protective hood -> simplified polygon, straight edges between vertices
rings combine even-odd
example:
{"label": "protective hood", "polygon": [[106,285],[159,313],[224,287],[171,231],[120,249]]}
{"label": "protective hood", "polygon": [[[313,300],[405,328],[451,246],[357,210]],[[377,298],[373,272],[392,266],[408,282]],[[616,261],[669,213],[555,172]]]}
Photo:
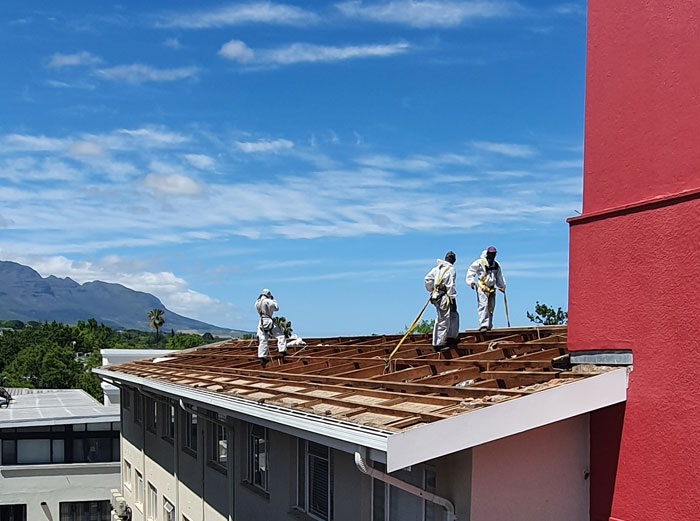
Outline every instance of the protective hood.
{"label": "protective hood", "polygon": [[445,266],[451,267],[454,266],[450,263],[442,259],[437,259],[436,258],[437,266],[441,268]]}

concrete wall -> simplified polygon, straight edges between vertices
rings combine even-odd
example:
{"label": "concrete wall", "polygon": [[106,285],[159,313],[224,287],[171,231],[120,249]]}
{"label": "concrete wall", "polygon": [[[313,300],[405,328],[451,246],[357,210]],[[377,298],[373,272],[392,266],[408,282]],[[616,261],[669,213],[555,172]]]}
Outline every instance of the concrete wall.
{"label": "concrete wall", "polygon": [[700,69],[694,61],[700,50],[697,28],[700,17],[700,1],[589,0],[583,216],[571,220],[569,306],[569,350],[632,349],[635,361],[626,406],[615,406],[591,415],[591,519],[595,521],[653,519],[676,520],[696,519],[700,506],[697,485],[700,481],[700,395],[696,383],[700,377],[700,366],[692,361],[700,336],[697,302],[700,298],[700,152],[697,141],[700,130]]}
{"label": "concrete wall", "polygon": [[[459,521],[560,521],[583,521],[588,518],[588,465],[589,429],[587,416],[581,416],[427,462],[425,467],[435,472],[435,493],[453,501]],[[308,516],[296,510],[298,438],[268,428],[269,472],[267,493],[247,483],[248,423],[230,418],[229,467],[225,474],[210,465],[202,444],[208,443],[209,435],[205,422],[199,422],[199,448],[196,458],[182,448],[183,425],[178,426],[175,445],[145,431],[144,427],[133,422],[130,411],[124,411],[122,429],[123,456],[144,475],[144,495],[147,501],[148,481],[157,487],[161,509],[163,494],[177,507],[179,521],[183,513],[191,521],[225,521],[231,513],[231,519],[250,521],[286,521],[292,519],[310,520]],[[334,492],[334,521],[372,521],[372,480],[356,469],[353,454],[332,449]],[[124,495],[134,511],[133,521],[144,521],[143,511],[134,505],[135,482],[132,476],[132,490],[124,488]],[[403,521],[422,521],[422,512],[416,511],[411,514],[404,512]],[[423,466],[413,466],[413,476],[421,475]],[[179,410],[178,422],[185,421],[184,411]],[[442,516],[443,511],[436,507],[435,512]],[[415,515],[408,520],[405,515]]]}
{"label": "concrete wall", "polygon": [[[589,483],[588,479],[589,457],[588,415],[583,415],[476,447],[472,449],[471,521],[586,521],[589,517]],[[464,516],[458,511],[458,520],[466,521]]]}
{"label": "concrete wall", "polygon": [[59,519],[59,503],[64,502],[102,501],[110,499],[110,489],[119,488],[120,474],[119,463],[92,463],[84,464],[22,465],[0,467],[0,504],[27,504],[27,520],[38,521],[48,519],[40,504],[45,501],[54,521]]}

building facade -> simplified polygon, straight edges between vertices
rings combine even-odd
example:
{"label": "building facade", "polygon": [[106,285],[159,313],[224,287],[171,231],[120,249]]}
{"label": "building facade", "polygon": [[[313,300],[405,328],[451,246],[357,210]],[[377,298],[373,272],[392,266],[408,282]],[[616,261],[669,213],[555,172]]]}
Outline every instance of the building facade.
{"label": "building facade", "polygon": [[0,521],[111,521],[110,504],[110,490],[119,485],[120,465],[119,407],[104,407],[81,390],[54,390],[8,389],[13,398],[6,408],[0,409]]}
{"label": "building facade", "polygon": [[604,363],[622,356],[635,357],[627,401],[591,415],[591,521],[688,520],[700,517],[700,410],[696,383],[700,378],[700,367],[693,361],[700,339],[700,174],[700,70],[694,61],[700,50],[698,26],[700,3],[679,1],[589,0],[583,198],[583,215],[570,220],[569,350],[574,354]]}

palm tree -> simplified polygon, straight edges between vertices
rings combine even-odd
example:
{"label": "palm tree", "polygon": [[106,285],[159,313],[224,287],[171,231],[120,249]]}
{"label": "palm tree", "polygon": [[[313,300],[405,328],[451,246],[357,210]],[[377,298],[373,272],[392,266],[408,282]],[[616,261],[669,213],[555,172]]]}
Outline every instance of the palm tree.
{"label": "palm tree", "polygon": [[292,333],[292,323],[282,316],[277,317],[273,317],[273,321],[280,329],[286,338],[290,337]]}
{"label": "palm tree", "polygon": [[156,329],[156,344],[158,343],[159,337],[159,329],[163,326],[165,322],[164,316],[164,310],[154,308],[147,313],[147,317],[149,321],[149,326]]}

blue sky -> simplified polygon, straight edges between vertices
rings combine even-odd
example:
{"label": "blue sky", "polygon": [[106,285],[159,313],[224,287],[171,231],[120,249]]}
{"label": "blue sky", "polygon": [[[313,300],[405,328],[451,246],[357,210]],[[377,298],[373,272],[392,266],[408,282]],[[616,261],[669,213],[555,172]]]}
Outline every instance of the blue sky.
{"label": "blue sky", "polygon": [[[0,32],[3,67],[0,85],[0,259],[26,263],[44,275],[69,276],[77,281],[105,280],[155,294],[171,310],[218,325],[254,330],[257,317],[252,304],[262,288],[269,287],[301,336],[396,333],[412,320],[426,299],[422,277],[449,248],[457,253],[458,299],[463,329],[476,327],[475,297],[463,281],[467,267],[488,245],[496,245],[507,282],[512,325],[527,325],[525,314],[537,300],[566,308],[568,229],[565,219],[581,207],[585,42],[585,2],[476,1],[204,2],[78,2],[52,4],[30,1],[1,3]],[[506,325],[501,301],[495,326]]]}

